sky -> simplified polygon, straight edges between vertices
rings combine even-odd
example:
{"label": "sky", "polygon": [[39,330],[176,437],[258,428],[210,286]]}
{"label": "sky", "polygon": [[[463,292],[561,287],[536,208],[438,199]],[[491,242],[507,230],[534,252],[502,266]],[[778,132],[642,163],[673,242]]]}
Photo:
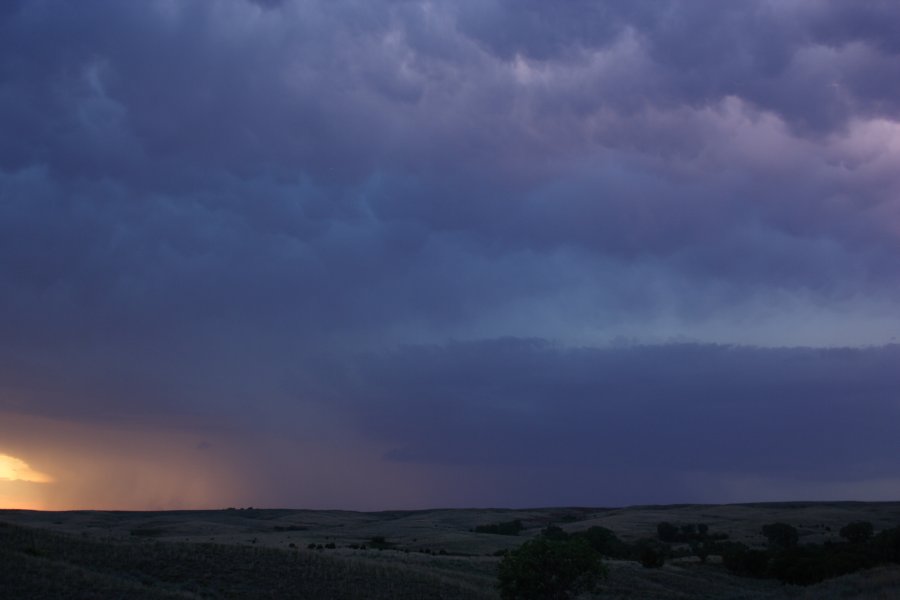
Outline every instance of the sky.
{"label": "sky", "polygon": [[615,506],[652,503],[846,499],[880,500],[900,498],[900,85],[900,4],[886,0],[626,0],[547,2],[536,0],[4,0],[0,5],[0,507],[158,509],[248,506],[371,510],[432,507]]}

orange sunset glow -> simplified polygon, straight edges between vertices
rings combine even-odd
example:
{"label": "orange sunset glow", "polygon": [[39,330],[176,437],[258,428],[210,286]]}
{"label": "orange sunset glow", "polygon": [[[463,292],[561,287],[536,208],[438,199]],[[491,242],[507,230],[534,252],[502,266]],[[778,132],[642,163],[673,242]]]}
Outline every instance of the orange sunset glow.
{"label": "orange sunset glow", "polygon": [[42,488],[54,481],[53,477],[31,467],[26,461],[11,455],[0,453],[0,508],[15,509],[38,510],[46,508],[42,498]]}
{"label": "orange sunset glow", "polygon": [[0,454],[0,480],[29,482],[38,483],[48,483],[54,481],[50,476],[32,469],[26,462],[18,458],[4,454]]}

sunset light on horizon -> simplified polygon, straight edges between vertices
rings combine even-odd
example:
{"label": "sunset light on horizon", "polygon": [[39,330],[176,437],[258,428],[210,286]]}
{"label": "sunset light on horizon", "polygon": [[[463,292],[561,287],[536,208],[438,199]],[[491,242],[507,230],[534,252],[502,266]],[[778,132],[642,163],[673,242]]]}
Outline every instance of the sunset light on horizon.
{"label": "sunset light on horizon", "polygon": [[0,480],[29,482],[36,483],[49,483],[53,481],[51,477],[42,473],[33,470],[27,463],[20,459],[4,454],[0,454]]}

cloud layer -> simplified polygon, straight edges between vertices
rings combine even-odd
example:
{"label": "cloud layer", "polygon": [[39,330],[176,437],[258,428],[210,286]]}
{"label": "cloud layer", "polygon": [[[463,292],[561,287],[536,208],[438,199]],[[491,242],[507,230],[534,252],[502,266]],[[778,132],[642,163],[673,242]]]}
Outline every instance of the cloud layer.
{"label": "cloud layer", "polygon": [[[440,503],[442,478],[464,490],[451,501],[512,503],[633,501],[696,496],[687,482],[699,476],[726,498],[723,481],[784,477],[836,486],[862,473],[891,490],[893,441],[880,424],[891,422],[900,386],[892,372],[900,323],[900,174],[900,81],[897,77],[899,9],[887,3],[809,2],[608,2],[203,0],[199,2],[15,0],[0,10],[0,412],[118,430],[136,423],[161,436],[188,428],[198,443],[215,433],[238,479],[254,472],[232,456],[272,465],[272,478],[256,484],[265,503],[343,502],[353,485],[311,499],[273,474],[306,469],[312,481],[361,476],[352,465],[375,452],[407,504]],[[616,494],[599,485],[554,498],[526,485],[532,468],[563,480],[593,469],[622,481]],[[276,454],[303,446],[308,457],[294,463]],[[171,461],[148,442],[147,460]],[[646,450],[628,443],[638,436],[654,440]]]}

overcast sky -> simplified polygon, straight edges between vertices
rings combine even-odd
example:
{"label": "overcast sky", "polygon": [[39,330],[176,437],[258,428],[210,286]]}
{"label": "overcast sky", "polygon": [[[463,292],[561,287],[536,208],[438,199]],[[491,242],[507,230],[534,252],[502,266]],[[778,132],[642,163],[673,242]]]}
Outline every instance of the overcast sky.
{"label": "overcast sky", "polygon": [[642,503],[815,499],[897,499],[900,490],[900,133],[900,4],[891,1],[543,0],[3,0],[0,4],[0,463],[0,505],[45,508],[146,508],[266,506],[370,509],[458,506],[616,505]]}

